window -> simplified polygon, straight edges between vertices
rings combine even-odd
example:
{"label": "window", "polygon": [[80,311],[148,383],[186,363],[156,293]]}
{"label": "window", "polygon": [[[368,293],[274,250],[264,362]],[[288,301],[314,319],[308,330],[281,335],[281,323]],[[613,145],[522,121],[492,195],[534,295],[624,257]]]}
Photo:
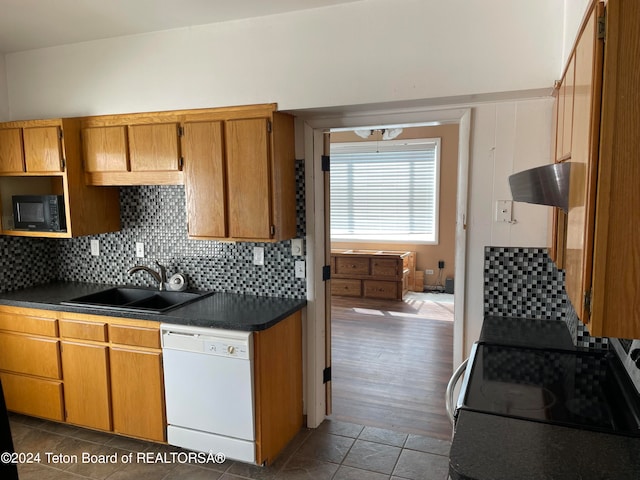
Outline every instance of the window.
{"label": "window", "polygon": [[438,206],[440,139],[416,139],[375,142],[331,143],[330,183],[331,187],[331,241],[381,241],[438,244]]}

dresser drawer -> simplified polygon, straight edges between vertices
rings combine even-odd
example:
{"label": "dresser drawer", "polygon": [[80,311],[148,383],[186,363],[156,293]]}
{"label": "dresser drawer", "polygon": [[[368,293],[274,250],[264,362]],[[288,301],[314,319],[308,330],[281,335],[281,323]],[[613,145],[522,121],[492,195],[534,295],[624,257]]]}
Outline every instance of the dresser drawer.
{"label": "dresser drawer", "polygon": [[370,298],[393,299],[402,299],[402,292],[398,292],[401,287],[401,283],[397,282],[368,280],[363,281],[364,287],[364,296]]}
{"label": "dresser drawer", "polygon": [[335,273],[339,275],[370,275],[370,261],[368,258],[356,257],[335,257]]}
{"label": "dresser drawer", "polygon": [[399,274],[402,270],[401,266],[403,262],[399,259],[392,259],[374,258],[371,260],[372,276],[384,276],[392,278],[398,278]]}
{"label": "dresser drawer", "polygon": [[348,279],[331,279],[331,295],[349,296],[353,296],[358,297],[362,295],[362,281],[358,280]]}

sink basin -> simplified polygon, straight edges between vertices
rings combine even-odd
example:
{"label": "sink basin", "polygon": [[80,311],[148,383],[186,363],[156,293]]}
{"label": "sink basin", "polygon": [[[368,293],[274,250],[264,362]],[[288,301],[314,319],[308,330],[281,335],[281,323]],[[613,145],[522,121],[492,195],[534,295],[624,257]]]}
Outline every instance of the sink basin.
{"label": "sink basin", "polygon": [[142,288],[128,287],[114,287],[91,294],[60,302],[65,305],[80,306],[110,310],[137,312],[162,313],[174,308],[184,305],[212,294],[214,292],[193,292],[161,291]]}

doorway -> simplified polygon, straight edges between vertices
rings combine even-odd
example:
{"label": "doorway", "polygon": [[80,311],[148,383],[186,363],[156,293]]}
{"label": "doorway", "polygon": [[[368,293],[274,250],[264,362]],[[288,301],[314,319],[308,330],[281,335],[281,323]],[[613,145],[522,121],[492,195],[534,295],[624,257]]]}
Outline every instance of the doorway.
{"label": "doorway", "polygon": [[326,373],[330,364],[330,297],[327,283],[323,279],[324,266],[329,264],[330,244],[328,224],[325,213],[325,175],[322,168],[325,143],[324,133],[336,128],[355,128],[362,125],[423,124],[455,123],[459,125],[458,169],[456,206],[455,271],[456,286],[454,294],[455,300],[453,335],[453,363],[457,365],[463,358],[466,287],[466,222],[471,112],[470,108],[393,110],[367,112],[359,108],[352,110],[345,108],[340,110],[308,111],[299,120],[300,131],[304,133],[299,138],[304,144],[307,224],[307,294],[308,302],[305,325],[305,401],[307,416],[307,425],[311,428],[319,426],[331,408],[330,382],[326,383]]}
{"label": "doorway", "polygon": [[[447,382],[452,369],[454,302],[452,293],[454,281],[458,148],[458,125],[386,125],[382,127],[332,130],[330,134],[330,177],[331,285],[331,419],[446,439],[451,435],[443,401]],[[369,267],[369,271],[351,272],[354,266]],[[340,270],[342,264],[349,270]]]}

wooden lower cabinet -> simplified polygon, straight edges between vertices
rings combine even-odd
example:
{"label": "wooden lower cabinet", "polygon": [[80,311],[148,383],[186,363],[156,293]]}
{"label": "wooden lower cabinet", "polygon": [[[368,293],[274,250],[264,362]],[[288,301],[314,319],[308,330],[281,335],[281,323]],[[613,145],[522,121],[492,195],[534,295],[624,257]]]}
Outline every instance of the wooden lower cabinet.
{"label": "wooden lower cabinet", "polygon": [[49,380],[4,372],[0,372],[0,379],[2,383],[6,405],[8,410],[27,415],[58,421],[64,421],[63,394],[62,382],[57,380]]}
{"label": "wooden lower cabinet", "polygon": [[297,312],[268,329],[254,333],[255,418],[256,424],[256,464],[271,464],[275,458],[299,431],[303,425],[302,357],[302,338],[301,313]]}
{"label": "wooden lower cabinet", "polygon": [[161,353],[141,351],[112,347],[110,352],[111,380],[111,400],[113,416],[113,431],[117,433],[161,442],[166,440],[166,422]]}
{"label": "wooden lower cabinet", "polygon": [[347,296],[358,297],[362,296],[362,280],[344,279],[333,279],[331,282],[331,295]]}
{"label": "wooden lower cabinet", "polygon": [[64,385],[64,397],[67,422],[82,426],[111,431],[110,389],[109,374],[109,353],[107,345],[98,345],[62,342],[61,348]]}

